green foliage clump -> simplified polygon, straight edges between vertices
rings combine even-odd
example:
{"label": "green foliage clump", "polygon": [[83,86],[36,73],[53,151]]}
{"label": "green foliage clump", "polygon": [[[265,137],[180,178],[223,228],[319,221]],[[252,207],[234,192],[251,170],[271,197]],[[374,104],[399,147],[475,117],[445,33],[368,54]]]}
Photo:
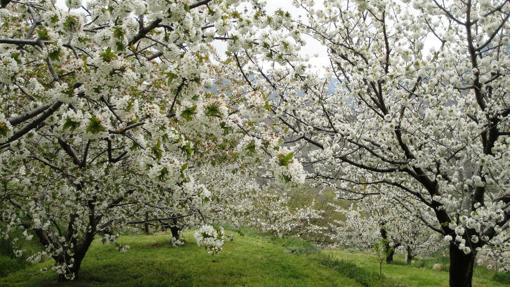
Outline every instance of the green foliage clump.
{"label": "green foliage clump", "polygon": [[290,152],[286,154],[279,154],[278,157],[279,165],[281,166],[285,166],[285,167],[289,166],[290,162],[291,164],[294,158],[294,153],[292,152]]}
{"label": "green foliage clump", "polygon": [[24,268],[26,264],[21,260],[7,256],[4,256],[0,255],[0,277],[6,276],[8,274],[12,272],[18,271]]}
{"label": "green foliage clump", "polygon": [[185,109],[181,112],[181,117],[185,119],[186,121],[190,121],[192,120],[194,115],[196,114],[197,110],[197,106],[195,105],[192,106]]}
{"label": "green foliage clump", "polygon": [[26,265],[23,259],[17,258],[15,257],[14,252],[11,245],[9,241],[0,239],[0,277],[5,276],[10,273],[19,270],[23,269]]}
{"label": "green foliage clump", "polygon": [[8,240],[0,239],[0,255],[5,256],[14,257],[14,255],[11,244],[10,243]]}
{"label": "green foliage clump", "polygon": [[102,124],[101,119],[95,116],[94,116],[89,119],[89,123],[87,124],[86,131],[92,134],[95,134],[106,131],[106,129]]}

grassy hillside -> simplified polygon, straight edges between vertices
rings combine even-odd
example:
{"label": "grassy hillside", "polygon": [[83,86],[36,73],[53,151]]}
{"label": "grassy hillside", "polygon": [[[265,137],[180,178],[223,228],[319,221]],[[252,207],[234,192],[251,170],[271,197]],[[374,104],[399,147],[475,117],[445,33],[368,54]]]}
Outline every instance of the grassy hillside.
{"label": "grassy hillside", "polygon": [[[424,268],[412,267],[400,265],[384,266],[383,272],[387,278],[381,283],[377,274],[378,268],[375,258],[369,254],[332,250],[320,251],[309,243],[294,239],[276,239],[249,233],[243,236],[232,233],[233,241],[226,243],[223,252],[215,256],[210,255],[193,243],[192,233],[186,233],[185,237],[189,243],[176,249],[168,245],[168,235],[137,235],[121,237],[120,242],[130,246],[129,252],[119,253],[114,246],[95,242],[84,262],[80,279],[74,282],[63,284],[56,284],[54,273],[41,273],[39,269],[50,266],[50,262],[23,268],[12,260],[5,266],[12,266],[10,273],[0,279],[0,286],[198,286],[202,287],[213,286],[346,286],[447,286],[447,273]],[[486,271],[477,273],[476,286],[505,286],[489,280],[494,275]],[[5,256],[0,256],[0,266],[8,260]]]}
{"label": "grassy hillside", "polygon": [[[383,275],[398,282],[404,283],[404,286],[413,287],[448,287],[448,273],[446,266],[448,262],[446,258],[438,259],[432,259],[420,260],[410,266],[405,264],[403,258],[398,257],[393,265],[383,264],[382,270]],[[335,260],[348,261],[355,264],[362,269],[378,273],[379,267],[377,259],[374,255],[368,253],[347,251],[335,249],[336,250],[324,250],[323,253],[328,255]],[[475,270],[473,286],[478,287],[497,287],[510,286],[509,284],[504,284],[493,280],[495,273],[479,266]],[[441,263],[445,268],[443,271],[436,271],[432,269],[433,263]]]}
{"label": "grassy hillside", "polygon": [[61,285],[54,284],[54,273],[39,273],[42,266],[31,266],[0,279],[0,286],[167,286],[313,286],[360,286],[354,280],[340,276],[334,271],[320,265],[318,261],[310,260],[309,255],[298,255],[292,254],[298,252],[313,253],[312,247],[299,241],[293,245],[292,241],[277,242],[265,237],[252,235],[248,236],[234,235],[234,240],[226,243],[223,252],[215,256],[210,255],[203,249],[196,246],[193,242],[191,233],[186,233],[185,237],[190,243],[178,248],[169,247],[168,235],[136,236],[124,236],[119,241],[130,246],[129,251],[120,254],[113,245],[104,245],[96,241],[84,262],[79,281]]}

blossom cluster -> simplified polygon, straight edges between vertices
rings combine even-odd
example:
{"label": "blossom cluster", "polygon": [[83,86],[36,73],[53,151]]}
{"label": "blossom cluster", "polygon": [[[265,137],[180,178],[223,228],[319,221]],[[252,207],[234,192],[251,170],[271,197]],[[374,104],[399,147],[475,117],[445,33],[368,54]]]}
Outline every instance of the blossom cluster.
{"label": "blossom cluster", "polygon": [[212,254],[216,254],[222,250],[224,243],[225,233],[223,227],[215,227],[211,225],[202,225],[194,234],[195,239],[198,245],[206,248],[208,252]]}

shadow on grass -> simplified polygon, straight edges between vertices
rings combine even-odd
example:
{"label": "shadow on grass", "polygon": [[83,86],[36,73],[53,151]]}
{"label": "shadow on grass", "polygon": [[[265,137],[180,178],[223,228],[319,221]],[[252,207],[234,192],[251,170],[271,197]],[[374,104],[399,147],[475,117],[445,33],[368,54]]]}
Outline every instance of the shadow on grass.
{"label": "shadow on grass", "polygon": [[496,282],[504,284],[509,284],[510,286],[510,272],[498,272],[494,274],[493,279]]}

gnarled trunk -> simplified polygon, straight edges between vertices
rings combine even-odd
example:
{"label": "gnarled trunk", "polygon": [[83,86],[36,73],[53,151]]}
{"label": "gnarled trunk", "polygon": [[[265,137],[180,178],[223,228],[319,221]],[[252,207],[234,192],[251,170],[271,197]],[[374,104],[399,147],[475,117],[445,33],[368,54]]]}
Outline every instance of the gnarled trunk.
{"label": "gnarled trunk", "polygon": [[180,238],[180,228],[177,226],[170,226],[171,233],[173,238],[177,240],[181,239]]}
{"label": "gnarled trunk", "polygon": [[56,262],[60,265],[60,264],[64,264],[69,267],[64,274],[59,274],[58,281],[66,281],[73,280],[78,278],[79,270],[80,272],[82,262],[90,246],[94,239],[94,231],[90,231],[86,233],[85,237],[81,243],[74,248],[74,255],[71,257],[61,256],[54,258]]}
{"label": "gnarled trunk", "polygon": [[78,256],[74,255],[76,256],[65,258],[66,259],[59,258],[61,259],[54,259],[56,260],[58,265],[72,266],[65,270],[65,273],[62,273],[58,275],[58,280],[62,282],[65,281],[69,281],[77,279],[81,266],[82,260],[83,262],[84,257]]}
{"label": "gnarled trunk", "polygon": [[383,227],[381,227],[380,230],[381,237],[383,238],[384,246],[384,250],[386,257],[386,263],[389,264],[393,263],[394,256],[395,252],[395,248],[398,247],[398,244],[394,246],[391,246],[390,243],[386,229]]}
{"label": "gnarled trunk", "polygon": [[393,263],[394,256],[395,252],[395,248],[392,247],[388,245],[384,247],[387,248],[386,253],[386,263],[389,264]]}
{"label": "gnarled trunk", "polygon": [[473,271],[475,259],[476,254],[473,252],[466,254],[461,250],[454,243],[450,243],[449,252],[450,257],[449,280],[449,287],[472,287],[472,283]]}
{"label": "gnarled trunk", "polygon": [[82,262],[84,258],[84,253],[83,255],[79,254],[75,254],[73,257],[69,257],[63,258],[63,256],[62,256],[58,258],[54,258],[58,265],[72,266],[65,270],[65,273],[61,274],[58,275],[58,280],[61,281],[69,281],[77,279],[80,271]]}
{"label": "gnarled trunk", "polygon": [[145,221],[143,229],[144,229],[144,233],[148,235],[149,234],[150,234],[149,218],[149,214],[147,211],[145,214]]}
{"label": "gnarled trunk", "polygon": [[411,264],[412,262],[413,257],[414,257],[412,253],[412,250],[410,246],[406,246],[406,262],[407,264]]}
{"label": "gnarled trunk", "polygon": [[172,237],[176,240],[180,240],[180,232],[182,228],[178,223],[177,217],[175,216],[171,221],[170,229],[171,231]]}

